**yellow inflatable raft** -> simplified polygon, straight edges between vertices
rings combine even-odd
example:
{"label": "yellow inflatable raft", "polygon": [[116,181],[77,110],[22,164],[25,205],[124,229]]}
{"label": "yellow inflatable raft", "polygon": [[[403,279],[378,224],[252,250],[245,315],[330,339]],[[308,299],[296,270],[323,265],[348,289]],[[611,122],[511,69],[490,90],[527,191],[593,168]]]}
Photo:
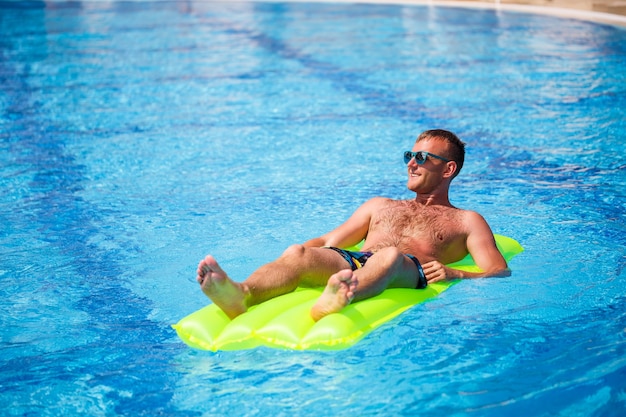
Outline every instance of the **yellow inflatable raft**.
{"label": "yellow inflatable raft", "polygon": [[[298,350],[336,350],[350,347],[376,328],[400,314],[407,309],[436,296],[455,283],[431,283],[426,289],[389,289],[375,297],[351,304],[339,313],[329,315],[316,322],[311,319],[309,312],[312,306],[321,293],[322,289],[299,289],[294,292],[280,296],[253,307],[243,314],[231,320],[213,303],[187,316],[172,326],[183,341],[191,347],[203,350],[242,350],[262,346]],[[513,239],[500,235],[495,235],[497,246],[507,261],[524,249]],[[469,271],[479,271],[469,254],[466,258],[448,266]]]}

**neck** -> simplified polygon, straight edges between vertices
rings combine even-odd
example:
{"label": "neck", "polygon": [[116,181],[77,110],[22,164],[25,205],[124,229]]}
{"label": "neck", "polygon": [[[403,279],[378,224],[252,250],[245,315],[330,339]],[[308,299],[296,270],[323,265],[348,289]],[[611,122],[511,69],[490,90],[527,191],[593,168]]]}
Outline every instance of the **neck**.
{"label": "neck", "polygon": [[447,193],[443,194],[439,193],[421,194],[417,193],[415,199],[416,202],[425,206],[440,205],[450,207],[452,207],[448,197]]}

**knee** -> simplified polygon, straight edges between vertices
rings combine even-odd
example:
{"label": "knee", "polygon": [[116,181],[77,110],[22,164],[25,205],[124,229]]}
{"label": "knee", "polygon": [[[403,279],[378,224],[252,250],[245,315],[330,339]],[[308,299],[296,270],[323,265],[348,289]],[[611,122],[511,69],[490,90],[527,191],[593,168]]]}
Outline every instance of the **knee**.
{"label": "knee", "polygon": [[378,251],[377,253],[380,262],[384,263],[387,267],[391,267],[399,265],[403,262],[404,255],[398,248],[394,247],[387,247]]}
{"label": "knee", "polygon": [[302,273],[315,264],[314,257],[311,253],[310,249],[301,244],[295,244],[288,247],[277,260],[279,264],[287,267],[299,274]]}
{"label": "knee", "polygon": [[301,259],[305,254],[307,250],[307,249],[304,245],[300,244],[295,244],[290,246],[285,250],[281,256],[281,258],[286,259]]}

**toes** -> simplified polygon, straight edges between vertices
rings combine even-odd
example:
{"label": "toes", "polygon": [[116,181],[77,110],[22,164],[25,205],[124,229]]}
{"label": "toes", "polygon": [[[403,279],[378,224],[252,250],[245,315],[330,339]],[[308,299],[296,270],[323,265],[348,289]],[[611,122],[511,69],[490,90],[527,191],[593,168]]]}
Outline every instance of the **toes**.
{"label": "toes", "polygon": [[224,273],[218,265],[216,260],[211,255],[207,255],[199,264],[197,269],[197,273],[199,276],[203,276],[211,272]]}
{"label": "toes", "polygon": [[353,271],[348,269],[344,270],[342,270],[337,273],[332,277],[330,278],[335,278],[338,284],[344,283],[348,284],[352,281],[353,277]]}
{"label": "toes", "polygon": [[204,265],[203,265],[206,271],[205,273],[212,272],[222,275],[226,275],[226,274],[219,265],[213,256],[209,255],[204,259]]}
{"label": "toes", "polygon": [[357,288],[359,281],[358,283],[358,278],[355,276],[354,275],[349,283],[349,286],[351,291],[355,290]]}

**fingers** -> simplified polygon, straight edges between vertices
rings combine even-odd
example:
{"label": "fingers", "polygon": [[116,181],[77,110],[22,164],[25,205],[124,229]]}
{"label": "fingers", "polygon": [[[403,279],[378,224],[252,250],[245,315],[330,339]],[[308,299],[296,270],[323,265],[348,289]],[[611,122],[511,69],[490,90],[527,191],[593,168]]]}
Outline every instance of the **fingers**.
{"label": "fingers", "polygon": [[446,269],[444,265],[437,261],[429,261],[431,262],[423,263],[422,267],[428,283],[431,283],[448,280],[447,279]]}

